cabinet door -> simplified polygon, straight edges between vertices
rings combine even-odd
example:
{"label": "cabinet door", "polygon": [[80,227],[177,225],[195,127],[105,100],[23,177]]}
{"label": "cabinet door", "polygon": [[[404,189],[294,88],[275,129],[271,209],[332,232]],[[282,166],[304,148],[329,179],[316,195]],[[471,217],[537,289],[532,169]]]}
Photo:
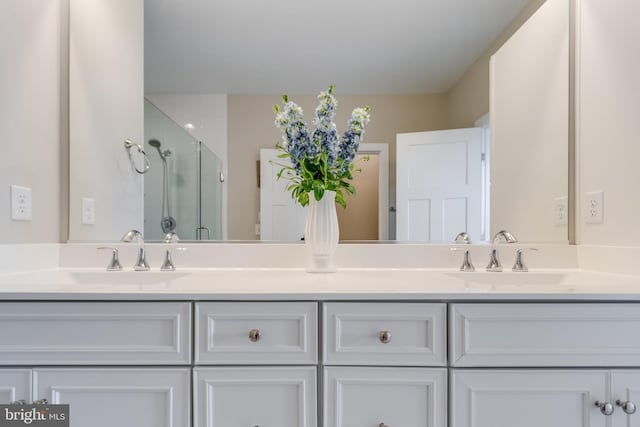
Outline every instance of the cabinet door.
{"label": "cabinet door", "polygon": [[31,401],[31,386],[32,378],[30,369],[5,369],[0,371],[0,404],[5,404],[19,400]]}
{"label": "cabinet door", "polygon": [[[617,370],[612,371],[611,386],[611,402],[616,407],[612,417],[614,426],[636,427],[640,427],[640,398],[640,371],[636,370]],[[625,410],[632,411],[629,407],[625,408],[621,406],[628,402],[632,406],[636,406],[636,411],[631,414],[626,413]],[[616,404],[618,400],[620,404]]]}
{"label": "cabinet door", "polygon": [[347,367],[325,367],[324,388],[325,397],[324,427],[447,427],[447,399],[446,384],[447,380],[446,369],[410,368],[369,368]]}
{"label": "cabinet door", "polygon": [[595,401],[608,401],[608,371],[502,370],[452,370],[451,387],[451,427],[595,427],[604,427],[607,423],[607,419],[594,404]]}
{"label": "cabinet door", "polygon": [[314,427],[317,423],[316,396],[316,367],[285,368],[271,367],[259,368],[194,368],[194,425],[200,427]]}
{"label": "cabinet door", "polygon": [[70,404],[70,427],[181,427],[190,425],[190,373],[188,368],[172,369],[83,369],[35,369],[33,373],[34,399],[47,398],[51,403]]}

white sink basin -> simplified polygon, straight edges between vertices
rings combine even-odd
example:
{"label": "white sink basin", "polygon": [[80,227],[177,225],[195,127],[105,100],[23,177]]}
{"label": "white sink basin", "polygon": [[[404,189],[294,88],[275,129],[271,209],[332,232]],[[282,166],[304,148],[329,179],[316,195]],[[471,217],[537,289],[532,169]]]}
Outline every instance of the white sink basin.
{"label": "white sink basin", "polygon": [[96,285],[107,285],[128,284],[147,285],[171,282],[188,276],[192,273],[186,272],[171,272],[149,271],[75,271],[69,273],[73,282],[81,284]]}
{"label": "white sink basin", "polygon": [[491,285],[511,285],[515,286],[522,285],[557,285],[563,283],[567,278],[569,274],[557,272],[514,272],[510,271],[494,272],[479,271],[477,272],[463,272],[447,273],[447,276],[453,277],[459,280],[478,284]]}

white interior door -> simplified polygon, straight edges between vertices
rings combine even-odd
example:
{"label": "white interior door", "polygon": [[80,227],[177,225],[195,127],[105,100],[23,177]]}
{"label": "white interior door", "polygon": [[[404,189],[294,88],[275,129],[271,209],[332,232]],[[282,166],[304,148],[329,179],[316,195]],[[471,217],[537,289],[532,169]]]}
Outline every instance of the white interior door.
{"label": "white interior door", "polygon": [[278,156],[281,152],[275,149],[260,149],[260,240],[289,241],[298,241],[303,238],[306,218],[306,208],[301,207],[291,196],[287,188],[289,181],[285,179],[277,179],[277,175],[281,168],[278,164],[289,164],[289,159],[279,159]]}
{"label": "white interior door", "polygon": [[396,239],[403,241],[428,241],[451,242],[459,232],[466,231],[475,239],[479,239],[481,232],[482,164],[482,130],[478,128],[468,128],[439,131],[397,134],[396,203]]}

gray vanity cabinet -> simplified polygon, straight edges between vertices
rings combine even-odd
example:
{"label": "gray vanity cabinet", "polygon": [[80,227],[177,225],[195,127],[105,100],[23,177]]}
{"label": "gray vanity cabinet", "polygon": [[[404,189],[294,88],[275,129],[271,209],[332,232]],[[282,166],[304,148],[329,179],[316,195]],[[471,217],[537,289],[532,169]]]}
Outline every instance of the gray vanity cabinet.
{"label": "gray vanity cabinet", "polygon": [[30,369],[0,369],[0,403],[7,403],[22,400],[31,402],[32,392],[32,373]]}
{"label": "gray vanity cabinet", "polygon": [[191,418],[191,302],[2,302],[0,306],[0,330],[5,331],[0,348],[0,365],[8,367],[0,369],[0,403],[22,400],[29,402],[44,399],[53,404],[70,404],[70,427],[156,427],[160,426],[189,427]]}

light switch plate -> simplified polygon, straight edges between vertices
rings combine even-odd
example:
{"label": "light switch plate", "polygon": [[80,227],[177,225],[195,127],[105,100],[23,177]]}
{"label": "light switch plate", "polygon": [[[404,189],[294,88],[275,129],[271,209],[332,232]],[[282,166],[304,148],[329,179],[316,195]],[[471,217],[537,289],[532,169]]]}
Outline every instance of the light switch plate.
{"label": "light switch plate", "polygon": [[568,225],[568,197],[564,196],[565,197],[558,197],[554,199],[554,225]]}
{"label": "light switch plate", "polygon": [[32,190],[31,188],[14,185],[11,185],[11,217],[13,220],[28,221],[32,221]]}
{"label": "light switch plate", "polygon": [[589,192],[585,194],[584,202],[585,222],[591,224],[598,224],[603,223],[604,201],[604,191],[595,191],[593,192]]}
{"label": "light switch plate", "polygon": [[91,225],[95,224],[95,200],[91,198],[82,197],[82,225]]}

